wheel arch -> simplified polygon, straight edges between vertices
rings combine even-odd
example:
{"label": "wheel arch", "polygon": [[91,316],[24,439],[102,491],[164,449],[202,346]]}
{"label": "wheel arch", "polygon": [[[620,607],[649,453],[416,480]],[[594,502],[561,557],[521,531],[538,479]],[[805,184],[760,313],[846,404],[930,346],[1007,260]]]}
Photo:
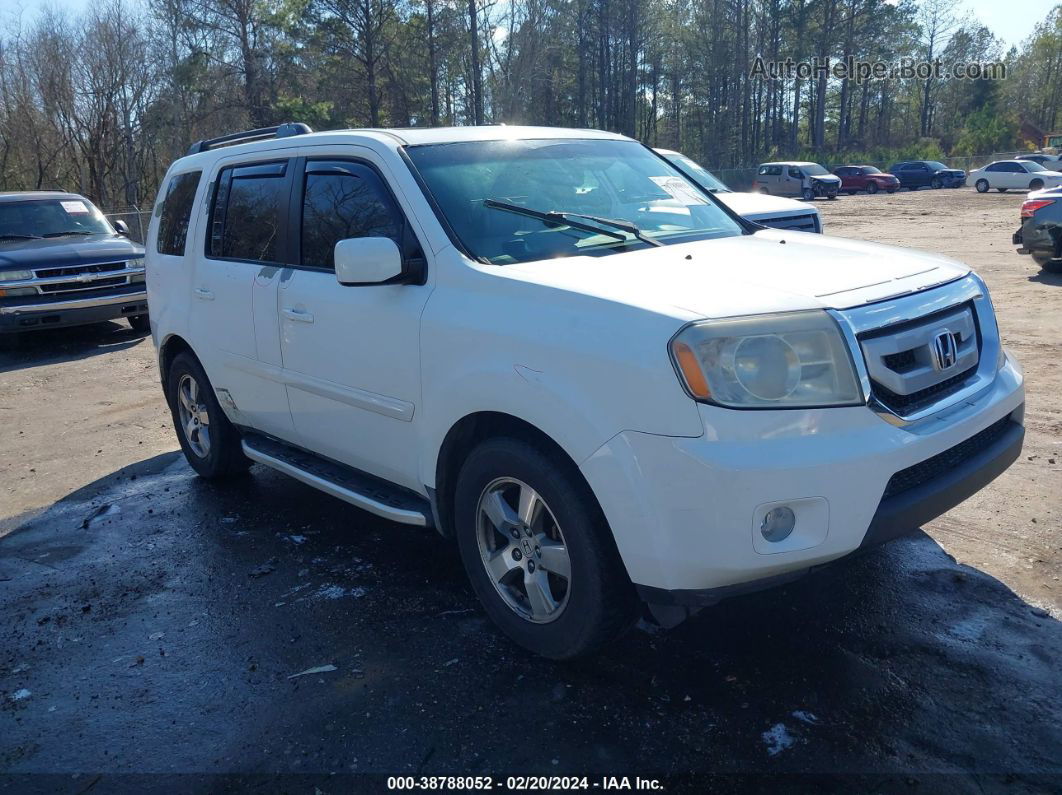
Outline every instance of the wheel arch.
{"label": "wheel arch", "polygon": [[487,439],[505,437],[519,439],[547,452],[565,467],[571,475],[579,480],[596,502],[596,498],[571,454],[551,436],[529,421],[505,412],[489,411],[478,411],[466,415],[451,425],[444,437],[436,456],[434,489],[429,489],[437,531],[446,537],[453,537],[453,502],[455,486],[462,462],[476,445]]}
{"label": "wheel arch", "polygon": [[174,360],[180,353],[187,352],[199,361],[190,345],[184,338],[177,334],[170,334],[159,347],[158,356],[159,373],[165,397],[169,400],[168,377],[169,370]]}

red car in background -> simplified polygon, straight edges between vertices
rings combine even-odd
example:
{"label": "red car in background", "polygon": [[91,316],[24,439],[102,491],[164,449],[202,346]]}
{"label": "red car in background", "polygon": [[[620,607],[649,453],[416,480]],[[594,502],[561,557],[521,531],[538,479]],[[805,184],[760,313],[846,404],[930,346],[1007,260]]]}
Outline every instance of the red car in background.
{"label": "red car in background", "polygon": [[841,190],[846,191],[851,195],[861,190],[871,194],[883,190],[893,194],[899,187],[900,183],[897,177],[891,174],[882,172],[873,166],[861,165],[837,167],[833,173],[841,179]]}

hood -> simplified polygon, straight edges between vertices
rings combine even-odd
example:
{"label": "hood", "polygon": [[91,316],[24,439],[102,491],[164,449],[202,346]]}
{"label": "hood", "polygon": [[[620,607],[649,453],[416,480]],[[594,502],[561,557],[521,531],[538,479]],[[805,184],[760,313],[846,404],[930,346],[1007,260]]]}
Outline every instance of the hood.
{"label": "hood", "polygon": [[750,235],[659,247],[599,257],[561,258],[504,266],[494,271],[499,275],[584,294],[670,315],[684,322],[688,320],[817,308],[846,308],[936,286],[968,274],[969,268],[948,258],[909,249],[787,230],[767,229]]}
{"label": "hood", "polygon": [[817,209],[806,203],[791,199],[763,194],[729,192],[731,193],[716,193],[715,197],[725,204],[736,213],[743,216],[771,215],[775,217],[791,215],[801,215],[818,214]]}
{"label": "hood", "polygon": [[0,240],[0,269],[5,270],[88,264],[133,259],[145,256],[143,247],[126,238],[109,235],[98,235],[89,237],[76,236],[23,240]]}
{"label": "hood", "polygon": [[811,175],[810,179],[828,183],[834,183],[841,184],[841,179],[835,175],[829,174],[831,175]]}
{"label": "hood", "polygon": [[889,181],[898,181],[898,178],[894,174],[886,172],[881,172],[883,173],[864,175],[868,179],[882,180]]}

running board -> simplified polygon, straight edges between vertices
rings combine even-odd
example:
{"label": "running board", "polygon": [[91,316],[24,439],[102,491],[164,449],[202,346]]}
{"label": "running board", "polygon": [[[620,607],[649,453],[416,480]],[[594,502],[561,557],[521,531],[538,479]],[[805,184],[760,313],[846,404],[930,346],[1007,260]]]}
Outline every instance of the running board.
{"label": "running board", "polygon": [[243,453],[251,460],[274,469],[319,490],[375,515],[400,523],[426,527],[433,526],[431,509],[428,500],[412,492],[350,467],[289,445],[254,433],[246,433],[242,442]]}

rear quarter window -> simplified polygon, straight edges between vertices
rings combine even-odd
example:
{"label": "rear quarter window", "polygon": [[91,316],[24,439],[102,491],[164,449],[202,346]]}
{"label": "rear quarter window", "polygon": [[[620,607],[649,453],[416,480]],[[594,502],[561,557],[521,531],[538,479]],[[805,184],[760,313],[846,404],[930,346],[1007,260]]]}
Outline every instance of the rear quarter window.
{"label": "rear quarter window", "polygon": [[200,170],[173,176],[166,187],[161,201],[157,204],[156,215],[159,219],[156,247],[159,254],[182,256],[184,253],[193,203],[201,175]]}

